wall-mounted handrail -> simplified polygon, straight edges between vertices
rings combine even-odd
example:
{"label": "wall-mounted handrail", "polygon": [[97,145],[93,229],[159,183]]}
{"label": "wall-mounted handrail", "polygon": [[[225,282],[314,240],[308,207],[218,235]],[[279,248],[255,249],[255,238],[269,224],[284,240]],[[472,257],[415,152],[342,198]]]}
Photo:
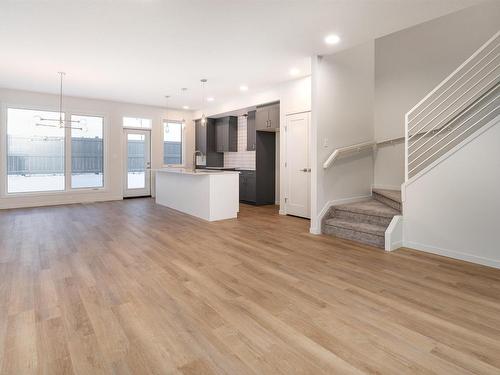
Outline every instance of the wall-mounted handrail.
{"label": "wall-mounted handrail", "polygon": [[389,144],[393,144],[404,141],[406,137],[398,137],[377,142],[378,141],[369,141],[357,144],[355,144],[338,148],[333,151],[328,158],[323,164],[323,168],[326,169],[330,167],[335,161],[337,159],[343,154],[355,152],[359,152],[366,149],[371,148],[375,149],[377,147]]}
{"label": "wall-mounted handrail", "polygon": [[365,149],[376,146],[376,141],[367,141],[369,142],[365,142],[357,144],[350,145],[335,149],[324,163],[322,168],[326,169],[329,168],[340,155],[343,154],[351,152],[358,152]]}

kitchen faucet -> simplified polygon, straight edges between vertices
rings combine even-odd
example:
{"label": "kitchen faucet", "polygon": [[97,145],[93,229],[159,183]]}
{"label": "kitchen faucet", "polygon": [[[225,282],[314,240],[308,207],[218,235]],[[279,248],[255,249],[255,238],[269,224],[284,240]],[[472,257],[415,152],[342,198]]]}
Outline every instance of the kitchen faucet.
{"label": "kitchen faucet", "polygon": [[196,172],[196,157],[198,153],[200,156],[204,156],[203,152],[202,152],[198,150],[196,150],[193,154],[193,172]]}

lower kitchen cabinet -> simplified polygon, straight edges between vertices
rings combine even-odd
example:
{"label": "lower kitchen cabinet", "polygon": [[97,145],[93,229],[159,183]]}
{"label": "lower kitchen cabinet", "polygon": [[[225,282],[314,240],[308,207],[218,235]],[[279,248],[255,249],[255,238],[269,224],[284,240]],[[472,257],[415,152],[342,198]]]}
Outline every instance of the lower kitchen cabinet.
{"label": "lower kitchen cabinet", "polygon": [[257,203],[256,186],[256,172],[252,170],[240,170],[240,181],[239,185],[240,189],[240,201],[252,203]]}

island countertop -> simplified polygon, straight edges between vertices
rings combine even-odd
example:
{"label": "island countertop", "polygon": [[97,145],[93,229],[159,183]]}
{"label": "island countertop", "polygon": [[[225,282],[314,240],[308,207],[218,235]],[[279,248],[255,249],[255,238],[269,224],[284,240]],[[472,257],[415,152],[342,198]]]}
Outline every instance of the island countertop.
{"label": "island countertop", "polygon": [[198,169],[195,171],[191,170],[193,169],[183,168],[160,168],[162,169],[157,169],[156,172],[165,173],[169,173],[182,174],[199,176],[210,175],[216,175],[235,174],[239,174],[240,172],[235,170],[235,171],[218,170],[202,169]]}

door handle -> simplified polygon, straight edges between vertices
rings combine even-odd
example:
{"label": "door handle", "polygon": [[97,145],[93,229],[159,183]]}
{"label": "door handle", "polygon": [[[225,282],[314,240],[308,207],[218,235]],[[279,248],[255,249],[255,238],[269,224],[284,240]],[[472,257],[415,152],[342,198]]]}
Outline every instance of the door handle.
{"label": "door handle", "polygon": [[311,168],[309,168],[308,167],[307,172],[311,172]]}
{"label": "door handle", "polygon": [[306,172],[308,172],[308,169],[306,168],[302,168],[304,169],[300,169],[299,171]]}

